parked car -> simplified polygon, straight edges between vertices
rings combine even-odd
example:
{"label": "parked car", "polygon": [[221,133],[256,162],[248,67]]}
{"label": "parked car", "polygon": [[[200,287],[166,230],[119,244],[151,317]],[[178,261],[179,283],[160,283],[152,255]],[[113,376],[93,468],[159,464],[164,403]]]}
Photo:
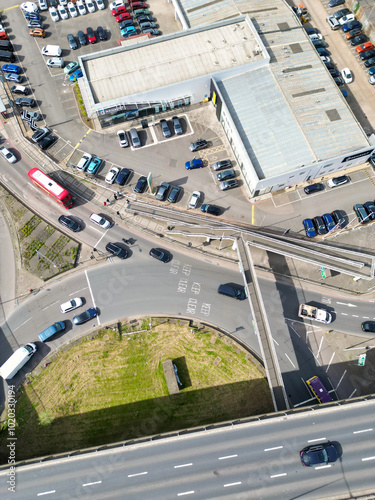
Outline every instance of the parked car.
{"label": "parked car", "polygon": [[172,186],[168,196],[167,201],[171,203],[176,203],[178,200],[178,198],[182,189],[178,186]]}
{"label": "parked car", "polygon": [[84,31],[79,30],[77,33],[77,35],[79,42],[81,46],[85,46],[87,43],[85,35],[83,32]]}
{"label": "parked car", "polygon": [[67,76],[68,75],[80,68],[80,66],[78,62],[76,61],[74,61],[70,63],[64,68],[64,72]]}
{"label": "parked car", "polygon": [[124,28],[120,31],[121,35],[122,36],[126,38],[130,36],[132,36],[136,34],[136,30],[134,26],[132,25],[130,25]]}
{"label": "parked car", "polygon": [[73,34],[68,34],[67,37],[68,43],[70,47],[72,50],[76,50],[78,47],[77,41],[76,40]]}
{"label": "parked car", "polygon": [[219,216],[221,212],[221,209],[218,207],[214,205],[208,204],[202,204],[201,209],[202,212],[207,213],[211,215]]}
{"label": "parked car", "polygon": [[327,181],[327,186],[331,188],[348,183],[350,182],[350,178],[346,175],[342,175],[342,176],[332,178]]}
{"label": "parked car", "polygon": [[323,218],[319,216],[317,216],[312,219],[313,221],[314,226],[318,234],[319,235],[323,235],[327,233],[328,231],[324,222]]}
{"label": "parked car", "polygon": [[17,86],[13,86],[10,88],[11,92],[15,94],[28,95],[30,91],[29,88],[21,85],[15,85]]}
{"label": "parked car", "polygon": [[375,205],[373,201],[368,201],[363,204],[369,216],[370,221],[375,219]]}
{"label": "parked car", "polygon": [[373,44],[371,42],[367,42],[363,44],[362,44],[355,49],[357,53],[359,53],[367,51],[374,48]]}
{"label": "parked car", "polygon": [[333,15],[335,18],[336,19],[338,20],[344,16],[349,14],[351,13],[350,9],[346,8],[342,9],[341,9],[335,12]]}
{"label": "parked car", "polygon": [[82,313],[74,317],[72,321],[74,325],[79,325],[83,324],[97,316],[97,313],[95,308],[89,308],[89,309]]}
{"label": "parked car", "polygon": [[49,149],[51,147],[57,142],[58,138],[58,137],[51,135],[44,137],[38,144],[40,148],[40,149],[45,150]]}
{"label": "parked car", "polygon": [[107,40],[107,36],[106,31],[102,28],[104,27],[98,26],[97,28],[97,32],[99,40],[101,41],[105,41]]}
{"label": "parked car", "polygon": [[155,36],[160,35],[161,32],[158,29],[154,28],[144,28],[143,26],[142,31],[142,33],[147,34],[145,33],[150,33],[150,34]]}
{"label": "parked car", "polygon": [[74,72],[70,74],[69,79],[72,83],[73,82],[77,81],[77,79],[83,77],[83,73],[81,69],[80,68],[74,71]]}
{"label": "parked car", "polygon": [[338,77],[340,76],[340,72],[336,69],[329,69],[329,72],[330,74],[333,78]]}
{"label": "parked car", "polygon": [[46,60],[46,65],[49,67],[56,67],[60,68],[64,67],[64,61],[62,58],[58,57],[53,57],[55,58],[50,58]]}
{"label": "parked car", "polygon": [[315,33],[308,34],[309,37],[311,41],[315,40],[323,40],[323,36],[319,33],[317,32],[313,32]]}
{"label": "parked car", "polygon": [[141,176],[138,180],[134,188],[133,187],[134,192],[139,193],[143,193],[147,185],[147,179],[145,176]]}
{"label": "parked car", "polygon": [[123,13],[127,13],[127,9],[126,9],[125,5],[122,4],[117,7],[116,6],[113,10],[112,8],[112,16],[115,17]]}
{"label": "parked car", "polygon": [[121,259],[126,259],[128,256],[128,251],[117,243],[110,242],[106,245],[105,249],[109,252],[116,256],[117,256]]}
{"label": "parked car", "polygon": [[342,77],[345,83],[350,84],[348,83],[352,83],[353,79],[353,77],[351,71],[350,72],[349,68],[344,68],[341,72]]}
{"label": "parked car", "polygon": [[324,185],[320,183],[316,183],[307,186],[304,188],[304,192],[307,194],[311,194],[319,191],[324,190]]}
{"label": "parked car", "polygon": [[344,81],[340,76],[338,77],[334,77],[334,80],[335,82],[339,87],[344,85]]}
{"label": "parked car", "polygon": [[164,137],[167,138],[171,137],[171,133],[167,122],[165,119],[161,119],[160,122],[160,126]]}
{"label": "parked car", "polygon": [[76,309],[77,308],[81,307],[83,304],[83,302],[81,298],[77,297],[75,298],[70,300],[60,305],[60,312],[64,314]]}
{"label": "parked car", "polygon": [[34,2],[28,1],[21,4],[20,7],[24,12],[33,13],[38,12],[38,7]]}
{"label": "parked car", "polygon": [[370,58],[366,60],[365,59],[364,66],[367,68],[371,67],[375,65],[375,57],[371,57],[373,58]]}
{"label": "parked car", "polygon": [[352,30],[353,29],[358,28],[362,28],[362,24],[359,21],[355,20],[347,23],[342,26],[342,29],[345,33]]}
{"label": "parked car", "polygon": [[326,19],[327,22],[331,29],[332,30],[336,30],[340,28],[340,25],[338,20],[333,16],[328,16]]}
{"label": "parked car", "polygon": [[365,42],[367,42],[368,38],[365,34],[360,34],[350,39],[350,44],[351,46],[355,46],[361,44]]}
{"label": "parked car", "polygon": [[331,59],[329,57],[325,56],[320,56],[320,58],[322,61],[322,62],[326,63],[330,63],[331,61]]}
{"label": "parked car", "polygon": [[58,7],[57,6],[58,12],[62,20],[66,20],[69,19],[69,16],[67,11],[64,6],[60,4]]}
{"label": "parked car", "polygon": [[164,201],[166,197],[170,186],[168,183],[164,182],[162,182],[157,191],[156,198],[156,199],[160,201]]}
{"label": "parked car", "polygon": [[371,50],[368,50],[359,54],[360,59],[364,61],[375,57],[375,50],[373,49],[369,49]]}
{"label": "parked car", "polygon": [[330,8],[335,7],[341,5],[345,3],[345,0],[330,0],[328,4],[328,5]]}
{"label": "parked car", "polygon": [[236,179],[231,179],[220,183],[219,186],[220,190],[226,190],[238,187],[238,180]]}
{"label": "parked car", "polygon": [[85,171],[89,164],[92,158],[92,155],[88,153],[85,152],[80,159],[76,166],[77,170],[82,171],[82,172]]}
{"label": "parked car", "polygon": [[0,153],[8,162],[12,164],[16,162],[17,160],[17,159],[14,154],[10,152],[7,148],[3,147],[0,147]]}
{"label": "parked car", "polygon": [[368,221],[369,220],[369,216],[365,208],[362,204],[355,204],[353,207],[353,209],[358,219],[358,222],[362,224]]}
{"label": "parked car", "polygon": [[351,40],[351,39],[360,35],[362,35],[362,30],[358,28],[354,28],[356,29],[351,30],[345,34],[347,40]]}
{"label": "parked car", "polygon": [[38,142],[48,135],[52,133],[52,131],[46,127],[44,127],[36,130],[33,134],[31,138],[32,141],[37,143]]}
{"label": "parked car", "polygon": [[114,0],[113,2],[109,4],[109,8],[111,11],[115,8],[119,6],[124,5],[124,1],[122,0]]}
{"label": "parked car", "polygon": [[29,34],[34,37],[39,37],[44,38],[46,34],[44,30],[44,29],[38,27],[34,27],[29,30]]}
{"label": "parked car", "polygon": [[307,35],[318,34],[319,32],[319,30],[317,28],[313,27],[305,27],[305,32],[306,30]]}
{"label": "parked car", "polygon": [[21,68],[18,66],[14,64],[5,64],[2,66],[2,70],[3,72],[19,74],[21,72]]}
{"label": "parked car", "polygon": [[120,23],[126,20],[132,20],[131,16],[128,12],[120,14],[115,18],[117,23]]}
{"label": "parked car", "polygon": [[[57,22],[60,20],[60,15],[59,17],[58,11],[55,7],[51,7],[50,6],[49,11],[52,21]],[[38,19],[37,19],[35,20],[40,20]]]}
{"label": "parked car", "polygon": [[115,182],[119,185],[125,185],[128,180],[130,176],[132,171],[130,169],[126,168],[122,168],[115,180]]}
{"label": "parked car", "polygon": [[172,119],[174,129],[174,133],[177,135],[181,135],[183,132],[181,124],[179,119],[177,116],[173,116]]}
{"label": "parked car", "polygon": [[97,173],[101,166],[103,162],[104,161],[97,157],[95,157],[94,156],[88,165],[87,170],[87,174],[94,175]]}
{"label": "parked car", "polygon": [[320,56],[324,56],[328,57],[330,54],[330,53],[327,49],[318,47],[315,47],[317,51]]}
{"label": "parked car", "polygon": [[347,23],[355,20],[356,19],[354,14],[352,13],[348,13],[340,18],[339,21],[340,25],[343,25]]}
{"label": "parked car", "polygon": [[330,213],[326,213],[322,215],[322,218],[328,231],[331,231],[336,225]]}
{"label": "parked car", "polygon": [[134,10],[133,11],[133,16],[136,18],[143,15],[149,15],[150,13],[151,12],[147,9],[143,9],[142,8]]}
{"label": "parked car", "polygon": [[15,102],[16,106],[22,106],[35,107],[36,103],[34,99],[25,97],[22,97],[17,99],[16,100]]}
{"label": "parked car", "polygon": [[105,177],[105,182],[109,184],[113,184],[120,170],[119,168],[115,167],[111,167],[111,168],[107,173]]}
{"label": "parked car", "polygon": [[47,0],[39,0],[39,10],[41,11],[48,10],[48,5]]}
{"label": "parked car", "polygon": [[323,40],[319,39],[311,39],[311,41],[315,48],[323,48],[327,47],[328,44]]}
{"label": "parked car", "polygon": [[334,210],[331,214],[332,217],[335,222],[335,224],[340,226],[340,228],[341,228],[345,227],[348,223],[348,218],[347,218],[342,210]]}
{"label": "parked car", "polygon": [[82,229],[80,225],[76,221],[75,222],[71,216],[67,216],[63,215],[58,218],[58,222],[69,229],[74,232],[77,232],[81,230]]}
{"label": "parked car", "polygon": [[13,73],[5,73],[4,78],[5,76],[5,80],[10,81],[11,81],[15,82],[19,84],[22,83],[23,79],[23,77],[24,76]]}
{"label": "parked car", "polygon": [[89,13],[91,13],[95,12],[95,6],[92,0],[85,0],[86,6]]}
{"label": "parked car", "polygon": [[212,165],[214,171],[222,170],[228,168],[230,168],[232,165],[231,160],[227,159],[225,160],[221,160],[217,162],[214,163],[213,166]]}
{"label": "parked car", "polygon": [[71,17],[73,18],[78,16],[78,13],[74,3],[72,2],[68,2],[67,7],[67,9]]}
{"label": "parked car", "polygon": [[88,26],[86,31],[89,42],[89,43],[93,44],[96,43],[96,37],[94,32],[92,28]]}
{"label": "parked car", "polygon": [[303,220],[303,224],[306,234],[306,236],[310,238],[315,237],[317,233],[316,232],[315,227],[313,223],[312,219],[305,219]]}
{"label": "parked car", "polygon": [[156,28],[156,24],[153,22],[139,22],[139,26],[142,32],[144,32],[144,30],[154,29]]}
{"label": "parked car", "polygon": [[189,147],[191,152],[195,152],[197,151],[205,148],[208,147],[208,143],[206,140],[202,139],[198,139],[198,140],[192,143],[191,143]]}
{"label": "parked car", "polygon": [[77,8],[80,15],[86,15],[87,12],[86,7],[82,0],[78,0],[76,3],[76,8]]}
{"label": "parked car", "polygon": [[40,15],[36,12],[26,12],[25,15],[25,19],[28,20],[36,20],[41,21],[41,19]]}
{"label": "parked car", "polygon": [[199,158],[197,159],[193,159],[185,163],[185,168],[188,170],[190,170],[204,167],[203,161]]}
{"label": "parked car", "polygon": [[199,191],[193,191],[189,201],[189,208],[197,208],[197,206],[201,196],[201,192]]}
{"label": "parked car", "polygon": [[98,10],[103,10],[105,7],[103,0],[95,0]]}
{"label": "parked car", "polygon": [[[300,458],[303,466],[308,467],[320,466],[325,465],[329,463],[334,462],[338,459],[338,453],[336,448],[334,444],[330,443],[323,443],[318,445],[312,445],[308,446],[301,450],[300,454]],[[340,0],[331,0],[331,2]]]}
{"label": "parked car", "polygon": [[129,145],[129,143],[126,132],[123,130],[119,130],[117,133],[118,140],[121,148],[130,146]]}
{"label": "parked car", "polygon": [[235,171],[232,169],[221,172],[219,172],[216,176],[218,181],[225,181],[227,180],[235,177]]}

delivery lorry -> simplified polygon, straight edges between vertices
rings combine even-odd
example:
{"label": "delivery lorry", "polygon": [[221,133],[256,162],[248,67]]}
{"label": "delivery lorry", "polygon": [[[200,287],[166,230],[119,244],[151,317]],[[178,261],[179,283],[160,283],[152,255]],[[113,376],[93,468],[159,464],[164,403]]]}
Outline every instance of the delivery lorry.
{"label": "delivery lorry", "polygon": [[34,343],[29,343],[24,346],[17,349],[12,355],[0,368],[0,375],[5,379],[10,379],[14,377],[17,373],[27,362],[36,351],[38,349]]}
{"label": "delivery lorry", "polygon": [[298,314],[299,317],[306,319],[313,320],[326,324],[330,323],[332,321],[332,317],[330,313],[324,309],[319,308],[305,304],[300,304]]}

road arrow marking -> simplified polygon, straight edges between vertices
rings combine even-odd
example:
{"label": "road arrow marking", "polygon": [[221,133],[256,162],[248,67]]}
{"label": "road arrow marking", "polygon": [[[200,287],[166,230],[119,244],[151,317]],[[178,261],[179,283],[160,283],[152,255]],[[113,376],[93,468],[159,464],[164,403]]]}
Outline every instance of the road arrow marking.
{"label": "road arrow marking", "polygon": [[344,305],[345,305],[349,307],[358,307],[355,305],[350,303],[346,303],[337,302],[337,304]]}

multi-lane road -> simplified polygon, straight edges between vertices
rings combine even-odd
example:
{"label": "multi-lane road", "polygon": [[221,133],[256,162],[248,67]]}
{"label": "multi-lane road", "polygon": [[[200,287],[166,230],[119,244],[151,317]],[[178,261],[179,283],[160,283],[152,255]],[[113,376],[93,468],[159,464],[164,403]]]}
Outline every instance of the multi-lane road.
{"label": "multi-lane road", "polygon": [[[135,446],[121,447],[17,468],[15,493],[9,491],[5,494],[7,471],[0,472],[3,499],[29,500],[41,497],[48,499],[132,499],[149,500],[182,498],[201,499],[225,498],[238,500],[259,499],[327,499],[352,498],[359,494],[375,492],[375,433],[374,422],[375,400],[328,409],[323,409],[292,416],[282,415],[274,418],[160,440]],[[338,462],[309,468],[301,465],[299,450],[309,445],[323,443],[328,441],[334,443],[339,451]]]}

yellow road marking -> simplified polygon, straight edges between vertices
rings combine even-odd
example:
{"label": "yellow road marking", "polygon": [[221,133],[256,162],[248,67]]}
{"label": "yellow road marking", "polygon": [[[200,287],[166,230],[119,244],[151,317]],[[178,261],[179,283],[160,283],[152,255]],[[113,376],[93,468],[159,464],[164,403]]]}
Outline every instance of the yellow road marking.
{"label": "yellow road marking", "polygon": [[254,225],[255,215],[255,206],[253,203],[252,208],[252,225]]}

